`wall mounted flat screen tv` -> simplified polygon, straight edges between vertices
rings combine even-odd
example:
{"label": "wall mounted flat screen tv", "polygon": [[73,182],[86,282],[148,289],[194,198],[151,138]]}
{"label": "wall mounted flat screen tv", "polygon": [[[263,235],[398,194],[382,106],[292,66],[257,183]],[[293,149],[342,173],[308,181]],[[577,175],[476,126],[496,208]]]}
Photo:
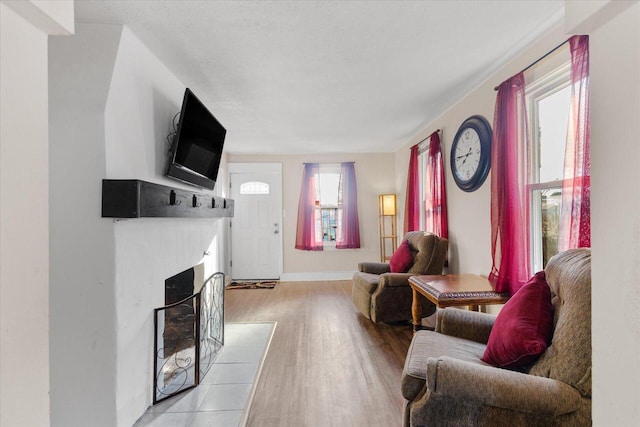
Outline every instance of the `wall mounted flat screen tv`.
{"label": "wall mounted flat screen tv", "polygon": [[185,91],[178,124],[170,152],[170,159],[166,176],[191,185],[213,190],[216,182],[226,135],[226,130],[188,87]]}

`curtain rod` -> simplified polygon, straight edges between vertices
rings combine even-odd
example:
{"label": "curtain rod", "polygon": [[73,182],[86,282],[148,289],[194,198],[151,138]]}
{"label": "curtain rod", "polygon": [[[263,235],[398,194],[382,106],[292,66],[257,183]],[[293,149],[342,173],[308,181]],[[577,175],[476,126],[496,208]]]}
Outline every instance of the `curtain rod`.
{"label": "curtain rod", "polygon": [[[520,71],[521,72],[525,72],[540,62],[560,48],[567,43],[570,39],[567,39],[539,58]],[[496,91],[499,89],[499,85],[494,87],[494,91]]]}
{"label": "curtain rod", "polygon": [[423,142],[429,138],[435,133],[440,133],[441,131],[442,130],[438,129],[437,130],[433,132],[416,144],[415,144],[409,148],[412,148],[419,145]]}

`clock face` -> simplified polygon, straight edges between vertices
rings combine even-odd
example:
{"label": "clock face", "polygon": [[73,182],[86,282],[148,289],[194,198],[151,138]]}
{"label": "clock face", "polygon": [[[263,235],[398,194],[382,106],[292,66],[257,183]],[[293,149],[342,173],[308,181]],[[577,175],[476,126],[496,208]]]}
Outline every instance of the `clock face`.
{"label": "clock face", "polygon": [[477,132],[472,128],[467,128],[462,133],[458,140],[454,154],[455,166],[455,175],[462,181],[469,181],[475,174],[479,167],[481,152],[481,147],[480,138]]}
{"label": "clock face", "polygon": [[475,190],[481,186],[488,174],[490,166],[491,139],[492,137],[491,127],[484,117],[480,116],[472,116],[463,122],[455,136],[451,151],[451,167],[454,179],[459,188],[465,191],[470,192]]}

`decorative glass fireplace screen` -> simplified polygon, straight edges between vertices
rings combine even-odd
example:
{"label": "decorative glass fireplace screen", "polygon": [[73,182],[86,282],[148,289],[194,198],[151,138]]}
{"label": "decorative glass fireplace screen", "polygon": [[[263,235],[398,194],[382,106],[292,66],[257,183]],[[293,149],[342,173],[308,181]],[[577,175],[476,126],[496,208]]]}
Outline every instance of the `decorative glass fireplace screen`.
{"label": "decorative glass fireplace screen", "polygon": [[219,272],[214,274],[207,279],[200,291],[182,300],[164,307],[154,309],[154,373],[154,404],[183,391],[197,386],[207,373],[224,344],[224,274]]}

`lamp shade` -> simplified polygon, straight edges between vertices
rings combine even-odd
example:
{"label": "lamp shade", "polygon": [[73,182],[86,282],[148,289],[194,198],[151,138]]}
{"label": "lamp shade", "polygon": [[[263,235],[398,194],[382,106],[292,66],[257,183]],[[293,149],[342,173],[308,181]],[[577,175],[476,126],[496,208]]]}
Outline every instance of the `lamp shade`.
{"label": "lamp shade", "polygon": [[396,215],[396,194],[385,194],[379,196],[380,209],[382,215],[387,216]]}

